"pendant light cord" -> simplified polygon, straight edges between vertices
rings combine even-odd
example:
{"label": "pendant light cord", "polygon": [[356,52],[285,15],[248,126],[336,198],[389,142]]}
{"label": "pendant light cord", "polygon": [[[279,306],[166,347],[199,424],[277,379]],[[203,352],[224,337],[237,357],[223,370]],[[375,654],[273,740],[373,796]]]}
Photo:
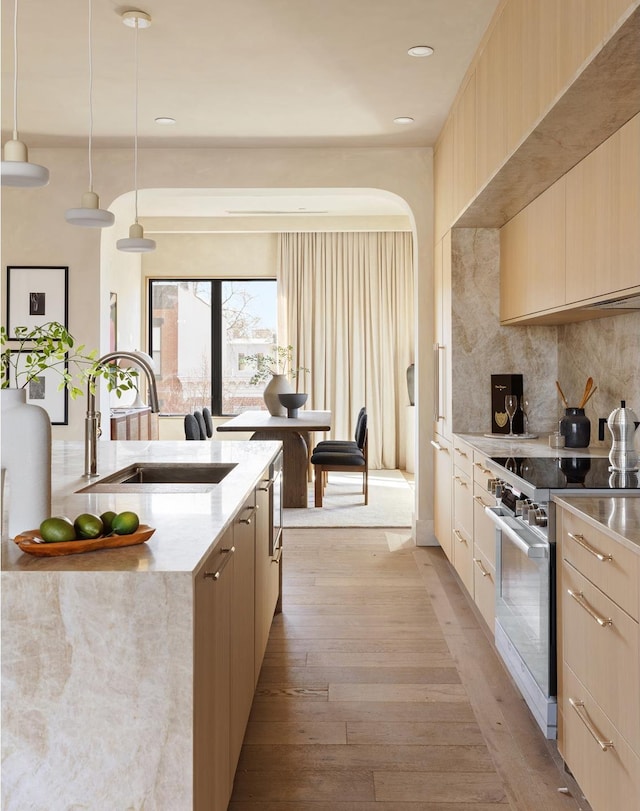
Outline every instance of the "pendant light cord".
{"label": "pendant light cord", "polygon": [[138,83],[139,79],[138,74],[138,39],[139,21],[136,17],[135,24],[135,45],[134,50],[135,72],[135,83],[134,104],[135,108],[134,127],[134,189],[135,211],[135,217],[134,221],[137,226],[138,222],[138,182],[137,178],[138,170]]}
{"label": "pendant light cord", "polygon": [[88,0],[89,8],[88,23],[89,29],[88,33],[89,53],[89,126],[88,149],[89,177],[89,191],[93,192],[92,146],[93,124],[93,51],[92,28],[92,0]]}
{"label": "pendant light cord", "polygon": [[17,79],[18,73],[18,27],[17,23],[18,19],[18,0],[15,0],[14,9],[14,22],[13,26],[14,54],[13,99],[13,139],[14,141],[18,140],[17,115],[17,111],[18,83]]}

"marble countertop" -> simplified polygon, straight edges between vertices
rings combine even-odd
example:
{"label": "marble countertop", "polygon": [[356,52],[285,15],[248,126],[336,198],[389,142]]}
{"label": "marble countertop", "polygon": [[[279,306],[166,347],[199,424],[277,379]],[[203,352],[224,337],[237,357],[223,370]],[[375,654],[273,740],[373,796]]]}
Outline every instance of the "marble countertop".
{"label": "marble countertop", "polygon": [[580,448],[553,448],[549,446],[548,434],[540,434],[538,438],[529,440],[521,439],[502,439],[494,437],[487,437],[482,434],[470,433],[457,433],[453,435],[469,444],[476,450],[488,456],[520,456],[565,458],[582,456],[587,457],[600,457],[608,455],[609,449],[603,446]]}
{"label": "marble countertop", "polygon": [[[58,557],[37,557],[22,552],[14,542],[2,537],[2,570],[15,572],[48,571],[193,572],[223,531],[229,526],[235,513],[250,494],[281,447],[280,441],[208,441],[196,442],[174,441],[107,441],[99,443],[98,477],[89,481],[84,476],[84,446],[83,442],[55,441],[52,448],[52,515],[64,514],[72,519],[82,512],[101,513],[111,509],[117,512],[132,510],[138,514],[142,523],[155,527],[155,533],[147,542],[136,546]],[[156,492],[122,492],[122,486],[115,492],[76,492],[87,485],[137,461],[165,462],[238,463],[220,484],[173,487],[169,485],[156,486]]]}

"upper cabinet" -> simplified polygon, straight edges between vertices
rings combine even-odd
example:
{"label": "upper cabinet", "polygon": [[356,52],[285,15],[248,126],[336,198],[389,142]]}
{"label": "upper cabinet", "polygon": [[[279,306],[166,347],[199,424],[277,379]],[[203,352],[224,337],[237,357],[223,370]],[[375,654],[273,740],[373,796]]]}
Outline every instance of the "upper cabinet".
{"label": "upper cabinet", "polygon": [[567,238],[566,267],[567,296],[569,302],[605,297],[640,285],[640,116],[639,114],[567,174],[566,234]]}
{"label": "upper cabinet", "polygon": [[609,314],[611,310],[591,311],[582,307],[640,291],[640,121],[639,114],[629,122],[504,226],[501,231],[501,322],[557,323]]}
{"label": "upper cabinet", "polygon": [[458,215],[474,197],[476,189],[476,80],[475,73],[472,73],[459,99],[455,112],[453,122],[453,204],[454,216]]}
{"label": "upper cabinet", "polygon": [[507,79],[506,16],[504,11],[498,19],[492,34],[479,57],[476,69],[476,174],[477,188],[482,188],[507,157],[506,122]]}
{"label": "upper cabinet", "polygon": [[436,242],[440,240],[449,229],[454,216],[453,195],[453,156],[454,152],[453,119],[449,118],[442,132],[434,154],[434,207],[435,211],[434,234]]}

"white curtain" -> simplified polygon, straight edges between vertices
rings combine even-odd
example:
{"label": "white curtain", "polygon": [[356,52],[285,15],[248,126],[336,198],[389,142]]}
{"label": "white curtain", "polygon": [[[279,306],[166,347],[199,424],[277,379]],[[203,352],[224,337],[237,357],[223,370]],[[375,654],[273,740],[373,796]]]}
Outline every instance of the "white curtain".
{"label": "white curtain", "polygon": [[295,365],[308,367],[311,373],[298,379],[298,390],[310,392],[307,408],[332,411],[332,437],[340,439],[353,438],[357,413],[361,406],[367,406],[369,463],[371,468],[404,468],[407,409],[409,402],[406,381],[406,368],[414,359],[414,288],[411,232],[390,232],[325,233],[286,233],[280,235],[278,255],[281,342],[293,345]]}

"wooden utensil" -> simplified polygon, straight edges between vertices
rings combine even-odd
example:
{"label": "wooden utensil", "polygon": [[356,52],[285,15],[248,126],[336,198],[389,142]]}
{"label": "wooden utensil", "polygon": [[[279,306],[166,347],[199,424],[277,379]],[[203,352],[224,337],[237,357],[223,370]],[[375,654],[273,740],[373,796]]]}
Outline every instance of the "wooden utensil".
{"label": "wooden utensil", "polygon": [[596,387],[592,388],[588,396],[584,399],[581,407],[583,408],[596,391],[598,386],[594,386]]}
{"label": "wooden utensil", "polygon": [[593,385],[593,377],[588,377],[583,395],[583,396],[578,407],[582,409],[585,405],[590,395]]}
{"label": "wooden utensil", "polygon": [[558,381],[556,379],[556,386],[560,395],[565,408],[569,408],[569,406],[565,396],[562,390]]}

